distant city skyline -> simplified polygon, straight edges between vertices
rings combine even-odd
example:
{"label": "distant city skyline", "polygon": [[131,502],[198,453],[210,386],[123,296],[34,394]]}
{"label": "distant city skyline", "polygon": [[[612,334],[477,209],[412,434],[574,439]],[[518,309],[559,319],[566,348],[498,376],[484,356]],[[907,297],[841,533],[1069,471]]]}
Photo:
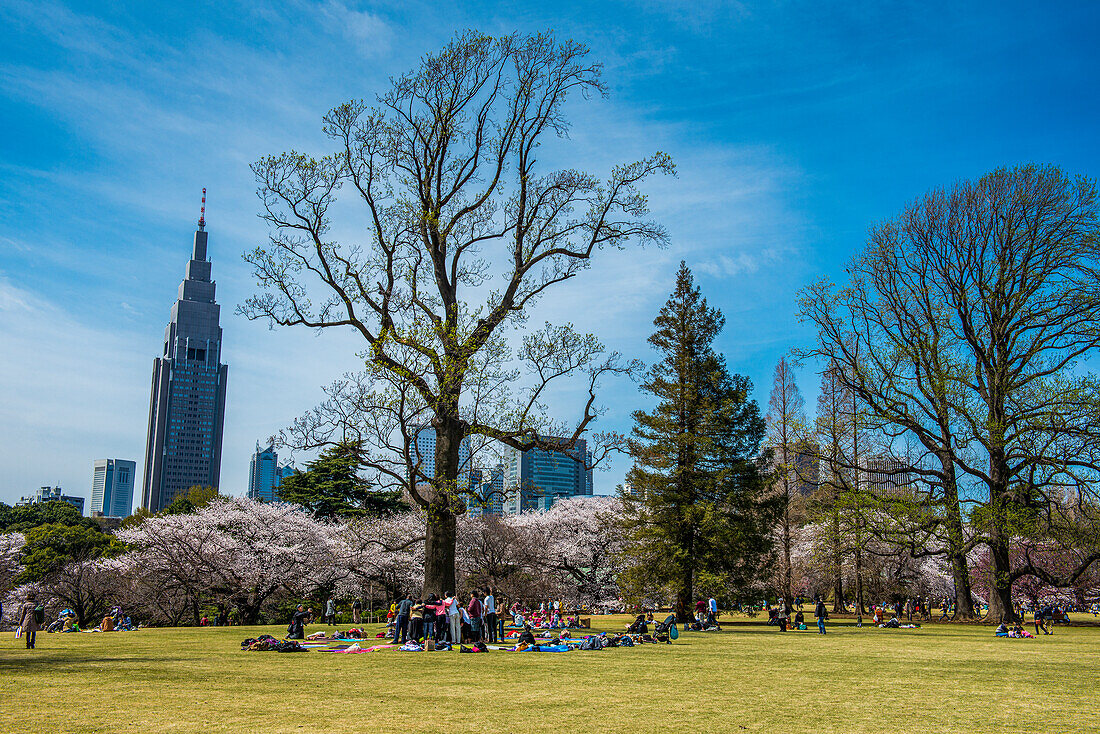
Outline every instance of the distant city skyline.
{"label": "distant city skyline", "polygon": [[13,505],[29,505],[43,502],[58,501],[65,502],[77,508],[83,516],[87,499],[83,496],[65,493],[61,486],[42,486],[30,494],[20,497]]}
{"label": "distant city skyline", "polygon": [[[275,434],[324,399],[321,387],[362,366],[360,342],[350,333],[278,329],[237,316],[234,308],[255,291],[255,277],[239,255],[267,242],[250,162],[289,149],[322,156],[333,148],[319,127],[326,111],[349,99],[371,99],[463,27],[495,34],[546,30],[588,45],[603,66],[608,97],[568,103],[569,137],[540,148],[540,171],[571,167],[603,177],[612,166],[665,150],[677,163],[678,176],[645,188],[655,218],[669,230],[669,248],[598,253],[591,270],[546,295],[529,315],[529,324],[572,322],[627,357],[654,360],[646,341],[680,259],[686,260],[711,305],[723,310],[728,324],[716,343],[732,369],[754,380],[752,398],[765,407],[775,362],[814,336],[797,318],[797,291],[820,278],[839,280],[871,224],[894,214],[928,189],[1021,162],[1057,163],[1073,174],[1100,174],[1100,96],[1089,92],[1099,61],[1100,4],[1069,4],[1052,13],[1018,1],[940,5],[821,3],[797,4],[562,2],[550,4],[485,3],[439,6],[418,1],[369,8],[341,1],[316,5],[98,4],[47,1],[4,3],[0,10],[7,31],[0,57],[0,341],[0,454],[9,470],[0,481],[0,501],[10,504],[47,482],[90,496],[88,466],[99,457],[131,457],[144,464],[151,366],[204,186],[209,187],[226,363],[233,366],[233,385],[227,398],[220,491],[244,496],[255,438]],[[630,432],[632,411],[652,406],[631,380],[602,383],[598,401],[608,408],[593,429]],[[576,421],[584,387],[570,386],[547,397],[554,421]],[[630,460],[620,455],[594,481],[603,494],[622,481]],[[809,363],[796,372],[811,413],[820,377]],[[353,242],[362,235],[353,213],[330,236]]]}

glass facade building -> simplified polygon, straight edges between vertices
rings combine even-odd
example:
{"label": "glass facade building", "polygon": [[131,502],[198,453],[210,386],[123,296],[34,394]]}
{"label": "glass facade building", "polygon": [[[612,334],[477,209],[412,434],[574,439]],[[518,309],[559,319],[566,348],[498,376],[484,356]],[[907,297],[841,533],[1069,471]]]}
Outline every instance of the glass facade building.
{"label": "glass facade building", "polygon": [[[433,427],[423,426],[417,430],[415,442],[412,448],[412,459],[417,468],[418,482],[423,483],[426,477],[434,477],[435,473],[436,432]],[[459,489],[463,489],[469,486],[471,457],[469,437],[463,439],[459,449],[459,477],[458,481]]]}
{"label": "glass facade building", "polygon": [[272,444],[262,450],[257,442],[255,453],[252,456],[250,463],[248,493],[248,498],[270,502],[275,501],[278,488],[283,478],[294,473],[294,469],[289,465],[280,466],[278,462],[278,456]]}
{"label": "glass facade building", "polygon": [[[593,495],[592,470],[587,466],[591,463],[585,440],[579,439],[572,448],[564,451],[550,451],[534,449],[522,452],[513,448],[509,451],[504,482],[505,492],[504,513],[515,514],[527,511],[548,509],[560,498],[576,496],[588,496]],[[567,439],[555,437],[541,437],[545,440],[566,443]]]}
{"label": "glass facade building", "polygon": [[467,507],[470,515],[499,515],[503,513],[505,496],[505,468],[503,464],[499,464],[491,469],[474,469],[469,472],[470,495],[467,499]]}
{"label": "glass facade building", "polygon": [[131,514],[136,476],[136,461],[113,459],[94,460],[93,469],[93,479],[90,511],[92,516],[100,516],[112,518],[125,518]]}
{"label": "glass facade building", "polygon": [[219,486],[227,375],[227,367],[222,361],[222,332],[220,326],[220,308],[215,301],[215,284],[211,279],[211,264],[207,257],[208,235],[203,220],[194,235],[193,250],[165,331],[162,355],[154,359],[141,506],[153,512],[159,511],[194,486]]}

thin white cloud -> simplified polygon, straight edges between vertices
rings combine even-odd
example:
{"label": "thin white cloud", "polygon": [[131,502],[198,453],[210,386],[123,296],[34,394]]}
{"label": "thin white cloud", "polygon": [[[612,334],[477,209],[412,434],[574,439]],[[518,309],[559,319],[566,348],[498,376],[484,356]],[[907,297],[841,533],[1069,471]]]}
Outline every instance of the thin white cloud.
{"label": "thin white cloud", "polygon": [[389,50],[394,34],[389,25],[378,15],[368,11],[349,8],[347,4],[339,0],[328,0],[320,4],[319,11],[329,27],[343,34],[354,43],[357,50],[365,56],[382,56]]}

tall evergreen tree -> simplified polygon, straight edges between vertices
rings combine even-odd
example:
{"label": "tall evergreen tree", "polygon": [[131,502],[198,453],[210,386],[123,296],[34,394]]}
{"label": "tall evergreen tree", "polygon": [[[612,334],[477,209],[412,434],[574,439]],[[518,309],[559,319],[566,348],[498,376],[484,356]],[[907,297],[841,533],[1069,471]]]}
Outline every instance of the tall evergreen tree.
{"label": "tall evergreen tree", "polygon": [[374,490],[358,473],[361,466],[360,453],[361,447],[352,442],[345,442],[325,451],[316,459],[308,463],[306,471],[297,472],[283,479],[278,489],[278,495],[281,500],[302,505],[318,518],[373,516],[378,517],[409,508],[401,498],[399,491]]}
{"label": "tall evergreen tree", "polygon": [[766,497],[767,479],[757,455],[766,429],[757,404],[748,398],[752,383],[744,376],[728,373],[723,357],[714,351],[713,342],[725,324],[721,312],[708,306],[685,263],[681,263],[675,290],[654,322],[656,330],[648,340],[664,357],[651,367],[642,388],[660,401],[652,412],[636,411],[631,448],[635,463],[627,478],[633,490],[627,494],[627,523],[632,542],[627,552],[636,557],[626,577],[626,588],[671,588],[676,595],[675,610],[680,619],[689,619],[695,587],[700,580],[732,590],[744,589],[762,577],[771,558],[770,526],[777,514],[777,502]]}

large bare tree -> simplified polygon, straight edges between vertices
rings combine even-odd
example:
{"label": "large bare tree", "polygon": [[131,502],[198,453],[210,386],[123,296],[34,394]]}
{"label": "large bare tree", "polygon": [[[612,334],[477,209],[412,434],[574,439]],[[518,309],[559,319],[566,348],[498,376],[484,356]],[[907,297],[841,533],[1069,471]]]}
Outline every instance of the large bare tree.
{"label": "large bare tree", "polygon": [[[334,385],[324,406],[289,432],[305,447],[343,439],[365,421],[364,435],[382,445],[363,461],[381,475],[405,481],[413,499],[426,513],[424,592],[455,590],[455,517],[465,507],[460,452],[464,440],[495,441],[516,449],[570,449],[599,414],[594,391],[601,376],[631,371],[636,366],[606,352],[598,340],[567,325],[525,330],[525,316],[537,299],[554,286],[579,276],[599,249],[666,241],[664,229],[649,220],[646,198],[636,186],[652,174],[673,172],[671,160],[663,154],[615,168],[605,180],[574,169],[545,170],[537,157],[545,140],[568,132],[565,101],[605,94],[600,68],[584,46],[548,35],[489,37],[468,31],[392,83],[373,105],[351,101],[326,114],[323,127],[336,149],[321,159],[290,151],[254,163],[271,243],[248,254],[262,289],[241,307],[245,315],[277,325],[351,329],[362,338],[365,374]],[[546,420],[548,390],[556,381],[583,374],[588,390],[578,418],[566,427]],[[435,430],[435,453],[430,464],[415,452],[416,434],[423,425]],[[337,197],[348,189],[360,212]],[[358,404],[339,404],[350,393]],[[375,418],[357,409],[378,410]]]}
{"label": "large bare tree", "polygon": [[[851,284],[838,291],[824,283],[808,291],[802,312],[819,327],[818,355],[843,365],[842,378],[879,416],[914,436],[934,461],[914,468],[930,479],[947,511],[942,517],[961,604],[965,566],[962,556],[972,542],[987,546],[990,557],[990,615],[996,619],[1012,619],[1011,588],[1015,580],[1033,574],[1054,585],[1073,583],[1100,555],[1094,518],[1100,451],[1097,415],[1100,384],[1084,364],[1100,349],[1100,247],[1095,184],[1086,178],[1072,179],[1057,168],[1022,166],[929,192],[893,219],[872,228],[870,248],[855,264]],[[1037,559],[1009,553],[1016,538],[1058,537],[1085,547],[1075,568],[1054,572]],[[974,536],[964,540],[958,506],[963,483],[984,489],[965,496]]]}

